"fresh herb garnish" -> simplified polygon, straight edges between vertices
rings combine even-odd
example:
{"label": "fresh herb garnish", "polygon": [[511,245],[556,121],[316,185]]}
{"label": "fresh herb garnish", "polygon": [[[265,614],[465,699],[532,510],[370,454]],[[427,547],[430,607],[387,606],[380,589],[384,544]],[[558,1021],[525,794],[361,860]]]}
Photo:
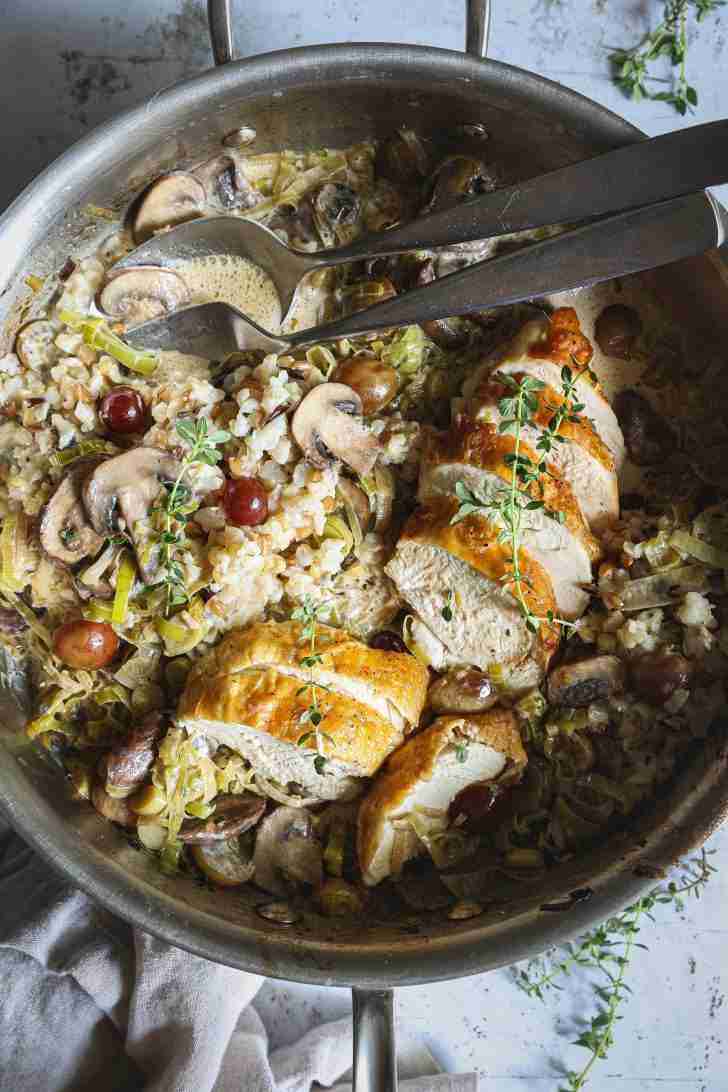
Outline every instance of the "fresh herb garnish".
{"label": "fresh herb garnish", "polygon": [[[699,22],[722,6],[726,0],[666,0],[662,21],[636,45],[628,49],[615,49],[610,52],[610,58],[614,71],[613,80],[625,94],[636,101],[650,99],[669,103],[683,116],[698,104],[697,90],[689,84],[687,76],[687,58],[689,43],[687,28],[688,16],[691,10]],[[651,91],[647,83],[666,82],[651,74],[650,66],[660,58],[668,56],[671,63],[677,70],[672,89],[658,92]]]}
{"label": "fresh herb garnish", "polygon": [[310,596],[306,596],[301,605],[292,612],[291,619],[302,623],[301,636],[310,643],[308,655],[301,659],[301,665],[309,671],[308,681],[296,691],[296,696],[308,693],[311,701],[300,717],[301,724],[310,724],[311,728],[298,738],[297,744],[302,747],[309,747],[314,753],[314,768],[319,775],[324,772],[327,761],[324,751],[325,742],[334,743],[333,738],[320,728],[325,715],[322,711],[319,702],[319,692],[327,692],[330,688],[316,680],[315,671],[322,662],[322,655],[316,650],[317,626],[323,613],[329,611],[326,604],[314,603]]}
{"label": "fresh herb garnish", "polygon": [[447,622],[451,622],[454,615],[455,595],[453,589],[448,589],[446,595],[445,603],[441,611],[442,618]]}
{"label": "fresh herb garnish", "polygon": [[680,881],[657,887],[617,915],[562,949],[563,955],[551,954],[529,963],[527,969],[517,974],[517,983],[528,995],[543,1001],[550,990],[561,990],[559,980],[577,969],[598,973],[602,978],[593,988],[598,1005],[596,1015],[591,1018],[589,1026],[574,1043],[589,1051],[589,1056],[581,1071],[570,1071],[560,1092],[579,1092],[585,1085],[595,1064],[606,1056],[613,1043],[616,1022],[621,1018],[619,1011],[631,992],[626,980],[627,972],[636,949],[646,947],[636,939],[646,918],[652,920],[652,912],[658,905],[669,905],[679,911],[683,908],[685,895],[699,897],[710,877],[716,870],[708,861],[708,853],[704,849],[699,856],[684,865]]}
{"label": "fresh herb garnish", "polygon": [[189,594],[186,588],[183,569],[178,559],[178,552],[185,542],[185,525],[191,513],[196,507],[189,487],[183,483],[184,476],[191,467],[197,464],[214,466],[222,459],[222,453],[216,447],[230,440],[230,433],[221,429],[210,429],[208,422],[204,417],[196,420],[182,419],[175,424],[177,433],[190,447],[182,460],[177,478],[165,486],[166,491],[158,507],[162,514],[162,530],[159,536],[159,562],[162,575],[158,583],[164,587],[166,592],[165,615],[168,616],[174,607],[183,605],[189,601]]}
{"label": "fresh herb garnish", "polygon": [[455,753],[458,762],[463,763],[467,762],[468,750],[468,743],[462,740],[455,743]]}
{"label": "fresh herb garnish", "polygon": [[572,628],[573,623],[557,618],[550,609],[543,618],[536,616],[526,600],[526,590],[532,586],[521,570],[520,554],[524,513],[543,509],[546,516],[560,523],[565,521],[565,513],[547,508],[543,500],[529,492],[529,488],[535,486],[542,491],[542,476],[549,473],[547,459],[555,444],[568,442],[559,432],[564,421],[579,421],[584,405],[574,400],[576,379],[568,366],[563,366],[561,374],[563,399],[555,409],[546,428],[542,431],[536,446],[540,453],[538,463],[522,452],[522,432],[524,427],[534,424],[539,408],[539,395],[546,387],[545,383],[531,376],[523,376],[517,379],[507,374],[498,375],[498,379],[510,393],[499,400],[498,409],[500,416],[499,433],[513,435],[514,443],[513,451],[504,456],[504,462],[510,471],[510,484],[488,499],[481,498],[461,480],[456,483],[455,494],[461,504],[450,522],[455,523],[475,513],[489,512],[494,514],[503,527],[497,541],[509,544],[510,555],[508,571],[502,579],[511,587],[527,627],[534,634],[542,624]]}

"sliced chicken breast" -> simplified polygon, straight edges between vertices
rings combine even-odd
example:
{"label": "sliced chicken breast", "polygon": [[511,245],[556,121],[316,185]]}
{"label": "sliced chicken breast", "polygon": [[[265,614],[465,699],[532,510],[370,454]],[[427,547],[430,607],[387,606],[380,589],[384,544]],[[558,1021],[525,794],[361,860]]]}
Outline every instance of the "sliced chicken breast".
{"label": "sliced chicken breast", "polygon": [[[436,496],[428,505],[417,510],[405,524],[395,552],[385,569],[401,594],[426,626],[446,646],[449,663],[473,665],[485,670],[494,665],[517,664],[531,656],[544,663],[558,642],[558,633],[545,624],[537,636],[527,629],[522,612],[509,587],[510,553],[508,545],[498,542],[499,527],[477,514],[453,525],[450,520],[459,506],[454,499]],[[550,579],[544,568],[523,548],[518,556],[524,580],[524,596],[536,617],[546,618],[548,612],[556,612],[554,594]],[[451,620],[442,614],[453,596]]]}
{"label": "sliced chicken breast", "polygon": [[535,445],[538,431],[547,425],[556,407],[563,402],[561,370],[566,363],[575,374],[582,371],[577,383],[578,398],[585,406],[579,422],[563,422],[560,432],[569,442],[556,445],[551,457],[556,466],[569,481],[587,520],[596,532],[618,516],[618,494],[617,475],[625,459],[624,441],[617,419],[594,374],[588,366],[593,351],[588,340],[581,332],[575,312],[570,308],[562,308],[555,312],[550,321],[545,318],[527,323],[507,347],[490,356],[465,384],[463,390],[463,405],[469,416],[499,424],[498,401],[505,393],[497,382],[499,373],[516,377],[529,375],[545,383],[547,388],[538,395],[539,407],[535,417],[536,428],[529,426],[523,432],[524,440]]}
{"label": "sliced chicken breast", "polygon": [[[404,733],[417,723],[424,704],[428,681],[427,670],[409,655],[370,648],[344,631],[324,624],[317,624],[315,650],[321,658],[315,673],[319,683],[366,706],[392,723],[397,730]],[[302,637],[301,626],[297,621],[285,622],[263,622],[229,633],[208,658],[206,670],[225,675],[233,675],[240,672],[273,669],[282,675],[304,681],[309,680],[310,670],[303,662],[310,653],[309,641]]]}
{"label": "sliced chicken breast", "polygon": [[[177,712],[178,724],[228,746],[249,761],[257,775],[285,786],[294,781],[307,794],[322,799],[350,798],[363,790],[362,778],[370,777],[417,723],[426,699],[429,672],[411,655],[371,649],[336,628],[317,625],[314,652],[319,659],[311,666],[302,663],[312,650],[299,622],[270,622],[231,631],[191,672]],[[326,760],[323,769],[315,762],[316,740],[310,735],[314,727],[307,713],[312,701],[312,678],[320,715],[320,750]]]}
{"label": "sliced chicken breast", "polygon": [[457,795],[470,784],[497,781],[506,772],[516,780],[528,762],[512,712],[502,708],[494,708],[484,713],[465,716],[442,716],[422,732],[414,736],[393,754],[360,805],[358,820],[358,857],[365,884],[374,886],[394,872],[399,872],[407,859],[425,850],[406,818],[414,813],[434,819],[441,817],[446,827],[449,807]]}
{"label": "sliced chicken breast", "polygon": [[[588,605],[588,596],[580,586],[591,581],[591,564],[601,556],[599,544],[589,530],[568,481],[545,474],[539,480],[524,488],[534,499],[543,502],[544,508],[522,513],[522,542],[524,551],[543,568],[550,578],[559,615],[567,619],[577,618]],[[424,502],[438,495],[455,496],[456,484],[461,481],[482,500],[496,503],[511,486],[512,470],[507,460],[515,451],[514,436],[501,434],[493,424],[479,424],[460,418],[448,434],[432,440],[424,456],[420,475],[419,498]],[[536,464],[540,460],[536,450],[521,442],[518,453]],[[488,517],[501,529],[503,524],[495,510]],[[550,516],[549,512],[560,513],[563,523]]]}

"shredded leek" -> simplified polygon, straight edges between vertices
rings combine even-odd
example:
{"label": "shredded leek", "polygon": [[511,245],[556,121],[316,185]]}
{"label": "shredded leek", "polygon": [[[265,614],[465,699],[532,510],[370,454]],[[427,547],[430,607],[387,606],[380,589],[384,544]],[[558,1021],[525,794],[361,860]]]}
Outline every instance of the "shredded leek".
{"label": "shredded leek", "polygon": [[54,453],[50,456],[49,461],[53,466],[61,468],[66,467],[77,459],[98,454],[118,455],[119,448],[107,441],[96,438],[90,438],[81,441],[77,444]]}
{"label": "shredded leek", "polygon": [[328,839],[323,856],[324,869],[332,876],[341,877],[343,873],[347,826],[345,822],[335,820],[331,825]]}
{"label": "shredded leek", "polygon": [[619,593],[620,609],[624,611],[642,610],[673,604],[685,591],[704,591],[707,587],[706,569],[695,564],[674,569],[630,582]]}
{"label": "shredded leek", "polygon": [[109,704],[122,704],[129,707],[130,703],[130,698],[129,693],[124,687],[117,683],[112,683],[93,695],[93,699],[96,704],[102,706]]}
{"label": "shredded leek", "polygon": [[116,586],[111,615],[111,623],[118,625],[124,624],[127,618],[129,602],[136,577],[136,567],[131,555],[128,551],[124,551],[117,575]]}
{"label": "shredded leek", "polygon": [[[171,619],[160,617],[156,619],[155,624],[158,633],[164,643],[165,653],[169,656],[175,656],[182,655],[192,650],[207,634],[209,630],[209,624],[205,621],[204,612],[204,602],[197,596],[189,602],[185,609]],[[182,618],[190,618],[190,625],[182,622]]]}
{"label": "shredded leek", "polygon": [[382,350],[382,359],[405,375],[411,375],[418,371],[424,362],[429,343],[421,327],[414,325],[395,333],[390,343]]}
{"label": "shredded leek", "polygon": [[340,155],[323,153],[320,158],[320,162],[295,177],[289,184],[287,176],[283,176],[287,184],[275,188],[275,195],[261,202],[253,208],[246,211],[246,218],[257,220],[262,218],[279,206],[295,206],[309,189],[331,179],[347,167],[346,159]]}
{"label": "shredded leek", "polygon": [[84,618],[91,621],[102,622],[112,622],[113,603],[106,601],[97,599],[93,599],[88,602],[84,608],[83,613]]}
{"label": "shredded leek", "polygon": [[[332,539],[342,541],[346,544],[346,554],[348,555],[354,547],[355,543],[354,534],[345,520],[341,516],[333,515],[326,518],[323,535],[324,539]],[[361,543],[361,532],[359,538],[359,543]]]}
{"label": "shredded leek", "polygon": [[327,378],[337,363],[335,356],[325,345],[315,345],[307,350],[305,354],[307,362],[321,371]]}
{"label": "shredded leek", "polygon": [[710,568],[717,569],[728,569],[728,551],[715,547],[708,542],[700,539],[684,531],[674,531],[670,537],[670,544],[681,553],[694,558]]}
{"label": "shredded leek", "polygon": [[148,377],[155,372],[158,362],[157,354],[147,351],[139,351],[128,345],[119,337],[113,333],[106,322],[100,318],[95,318],[64,309],[59,312],[59,319],[74,330],[81,333],[86,344],[93,348],[107,353],[130,370]]}
{"label": "shredded leek", "polygon": [[11,512],[6,515],[0,536],[0,580],[5,587],[14,592],[21,592],[27,583],[27,576],[24,572],[23,565],[23,556],[27,535],[27,520],[23,512]]}

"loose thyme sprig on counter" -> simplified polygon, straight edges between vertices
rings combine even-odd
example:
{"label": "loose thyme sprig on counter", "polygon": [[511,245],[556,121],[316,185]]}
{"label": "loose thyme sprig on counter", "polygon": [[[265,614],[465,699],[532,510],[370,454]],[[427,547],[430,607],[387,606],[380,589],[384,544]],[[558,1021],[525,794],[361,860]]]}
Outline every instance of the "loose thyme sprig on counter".
{"label": "loose thyme sprig on counter", "polygon": [[[614,82],[630,97],[636,101],[650,99],[669,103],[683,116],[698,103],[697,90],[688,83],[686,68],[689,43],[687,31],[688,14],[692,10],[700,23],[707,15],[716,12],[726,0],[666,0],[662,21],[636,45],[627,49],[615,49],[610,52],[610,60],[614,68]],[[648,88],[648,82],[666,82],[651,74],[650,66],[663,55],[669,57],[672,65],[678,70],[672,90],[655,93]]]}
{"label": "loose thyme sprig on counter", "polygon": [[309,671],[309,680],[296,691],[297,696],[306,693],[310,693],[310,703],[301,715],[300,720],[301,724],[309,724],[313,727],[298,738],[297,744],[303,748],[313,742],[314,760],[314,768],[318,774],[323,774],[327,760],[324,750],[324,742],[334,743],[332,737],[320,728],[325,715],[321,710],[318,699],[319,691],[327,692],[330,688],[316,680],[315,670],[322,662],[322,656],[316,649],[317,625],[321,619],[321,614],[329,610],[325,603],[314,603],[310,596],[306,596],[299,607],[290,614],[293,620],[302,622],[302,636],[309,641],[309,654],[301,660],[301,665]]}
{"label": "loose thyme sprig on counter", "polygon": [[558,1092],[579,1092],[585,1085],[596,1062],[604,1058],[613,1044],[615,1024],[620,1019],[619,1010],[631,992],[625,978],[636,948],[646,948],[636,940],[646,917],[653,921],[652,912],[658,905],[669,905],[679,911],[684,907],[684,897],[692,895],[698,898],[710,877],[716,870],[708,861],[708,851],[702,850],[700,856],[684,864],[680,881],[657,887],[604,924],[581,937],[577,942],[563,947],[563,956],[549,955],[529,963],[527,969],[517,974],[517,984],[529,996],[544,1001],[549,990],[560,990],[559,980],[578,968],[599,973],[603,980],[593,986],[599,1009],[587,1028],[574,1043],[589,1051],[588,1061],[580,1071],[569,1071],[566,1083]]}
{"label": "loose thyme sprig on counter", "polygon": [[215,466],[223,457],[217,446],[230,440],[230,433],[221,429],[210,430],[207,419],[201,418],[197,420],[185,419],[179,420],[176,424],[177,435],[191,446],[181,461],[179,472],[175,481],[170,484],[157,509],[162,512],[163,528],[159,536],[159,562],[162,576],[157,583],[164,586],[166,595],[165,612],[167,617],[175,606],[182,606],[190,600],[185,584],[183,568],[177,558],[177,552],[185,543],[185,525],[193,508],[191,490],[182,480],[191,467],[197,464]]}
{"label": "loose thyme sprig on counter", "polygon": [[535,634],[543,623],[570,629],[573,624],[557,617],[549,610],[544,618],[535,615],[526,601],[525,589],[531,586],[520,567],[523,513],[542,509],[546,516],[560,523],[565,521],[565,513],[547,508],[542,499],[532,497],[528,490],[531,485],[542,486],[542,476],[549,473],[547,459],[555,444],[569,442],[559,431],[564,421],[578,422],[585,405],[574,400],[577,378],[566,364],[561,370],[562,398],[535,446],[541,453],[538,463],[523,454],[521,448],[523,427],[534,424],[539,407],[538,394],[546,388],[546,383],[531,376],[524,376],[518,379],[506,374],[498,375],[498,380],[512,393],[499,400],[498,408],[501,419],[498,432],[513,434],[514,450],[503,458],[511,473],[510,485],[488,500],[483,500],[460,480],[456,483],[455,493],[460,505],[451,522],[456,523],[474,513],[489,511],[495,514],[503,525],[497,541],[510,545],[510,570],[503,579],[510,584],[528,629]]}

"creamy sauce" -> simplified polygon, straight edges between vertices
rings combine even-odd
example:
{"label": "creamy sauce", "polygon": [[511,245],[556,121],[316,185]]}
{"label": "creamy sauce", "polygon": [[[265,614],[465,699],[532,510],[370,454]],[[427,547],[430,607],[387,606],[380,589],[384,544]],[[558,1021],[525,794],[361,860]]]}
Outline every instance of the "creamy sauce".
{"label": "creamy sauce", "polygon": [[279,332],[282,318],[280,301],[274,283],[265,271],[247,259],[234,255],[211,255],[183,260],[175,264],[174,269],[183,277],[191,292],[191,304],[215,301],[222,301],[234,306],[266,330],[274,334]]}

